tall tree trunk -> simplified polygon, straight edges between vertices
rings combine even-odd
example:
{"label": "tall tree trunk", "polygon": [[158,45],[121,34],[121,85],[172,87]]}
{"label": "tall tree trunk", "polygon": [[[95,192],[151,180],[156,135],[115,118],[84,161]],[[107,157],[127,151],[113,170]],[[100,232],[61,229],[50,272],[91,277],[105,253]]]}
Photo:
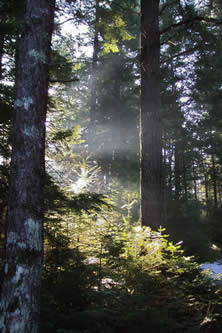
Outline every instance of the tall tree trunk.
{"label": "tall tree trunk", "polygon": [[148,1],[146,0],[141,0],[141,110],[140,147],[141,151],[140,160],[141,186],[141,217],[142,225],[150,226],[154,229],[158,229],[161,224],[162,218],[162,165],[161,128],[160,101],[160,45],[159,22],[159,0]]}
{"label": "tall tree trunk", "polygon": [[39,300],[43,246],[43,197],[44,175],[45,122],[47,103],[48,81],[48,69],[55,3],[55,0],[26,0],[24,23],[24,29],[21,37],[18,57],[16,84],[16,98],[13,119],[13,137],[10,181],[8,223],[5,275],[2,291],[2,295],[0,307],[0,333],[12,332],[17,333],[37,332],[39,317]]}
{"label": "tall tree trunk", "polygon": [[97,97],[96,93],[97,87],[97,66],[99,49],[98,30],[98,23],[99,15],[98,11],[99,5],[99,0],[96,0],[96,11],[94,39],[93,52],[92,66],[91,73],[91,85],[90,106],[90,118],[88,130],[88,146],[89,152],[91,155],[96,152],[95,151],[95,145],[96,125],[96,109]]}

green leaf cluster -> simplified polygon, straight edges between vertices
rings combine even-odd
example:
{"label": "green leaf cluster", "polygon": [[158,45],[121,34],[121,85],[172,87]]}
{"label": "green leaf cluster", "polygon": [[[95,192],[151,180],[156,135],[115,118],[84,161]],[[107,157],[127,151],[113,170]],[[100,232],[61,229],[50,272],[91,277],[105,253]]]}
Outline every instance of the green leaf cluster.
{"label": "green leaf cluster", "polygon": [[119,40],[120,39],[123,41],[130,40],[134,38],[127,30],[126,27],[126,23],[123,19],[121,15],[122,14],[115,14],[112,18],[111,22],[107,22],[101,21],[99,24],[99,29],[101,29],[104,41],[102,45],[102,50],[100,53],[101,55],[105,55],[111,52],[115,53],[119,52],[119,46],[118,48]]}

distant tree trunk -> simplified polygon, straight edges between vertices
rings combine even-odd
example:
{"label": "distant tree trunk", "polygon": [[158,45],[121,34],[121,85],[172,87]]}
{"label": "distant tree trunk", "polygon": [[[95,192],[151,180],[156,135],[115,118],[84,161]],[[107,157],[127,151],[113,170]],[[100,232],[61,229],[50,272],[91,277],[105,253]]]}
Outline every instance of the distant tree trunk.
{"label": "distant tree trunk", "polygon": [[218,199],[220,207],[221,207],[222,195],[221,189],[221,185],[218,181]]}
{"label": "distant tree trunk", "polygon": [[48,84],[48,69],[55,3],[55,0],[26,0],[24,23],[19,47],[16,80],[16,98],[13,119],[13,137],[10,181],[8,223],[6,254],[5,277],[2,290],[2,296],[0,306],[0,333],[20,333],[37,332],[39,317],[39,300],[43,246],[43,197],[44,175],[45,120],[46,116]]}
{"label": "distant tree trunk", "polygon": [[204,177],[204,181],[205,191],[206,207],[207,216],[209,216],[210,212],[210,207],[209,192],[208,176],[205,172]]}
{"label": "distant tree trunk", "polygon": [[205,196],[207,205],[209,203],[209,199],[208,186],[208,177],[206,173],[204,176],[205,191]]}
{"label": "distant tree trunk", "polygon": [[[2,63],[4,51],[4,47],[5,33],[1,32],[0,32],[0,81],[2,78]],[[5,23],[5,18],[1,18],[1,23]]]}
{"label": "distant tree trunk", "polygon": [[113,131],[112,139],[114,151],[113,168],[112,176],[117,177],[119,182],[125,185],[124,181],[125,175],[126,177],[125,164],[126,159],[125,152],[126,152],[125,141],[127,128],[125,125],[123,115],[124,111],[124,107],[122,102],[121,85],[122,80],[121,75],[121,65],[116,58],[117,64],[113,65],[116,67],[113,76],[114,76],[113,97],[114,95],[113,108],[113,116],[112,133]]}
{"label": "distant tree trunk", "polygon": [[160,108],[160,45],[159,22],[159,0],[148,1],[146,0],[141,0],[141,110],[140,147],[141,151],[140,160],[141,186],[141,217],[142,225],[150,226],[154,229],[158,229],[162,222],[162,212],[163,208],[162,201],[162,153],[161,140],[162,134]]}
{"label": "distant tree trunk", "polygon": [[175,160],[174,172],[175,180],[175,199],[178,200],[180,199],[181,189],[181,157],[180,152],[178,146],[178,142],[176,142],[175,145],[175,156],[174,154]]}
{"label": "distant tree trunk", "polygon": [[99,0],[96,0],[96,11],[94,39],[93,52],[92,66],[91,73],[91,85],[90,106],[90,118],[88,130],[88,146],[89,152],[91,155],[96,152],[95,151],[95,147],[96,125],[96,110],[97,96],[96,92],[97,88],[97,66],[99,49],[98,30],[98,14]]}
{"label": "distant tree trunk", "polygon": [[193,168],[192,172],[193,170],[193,175],[194,189],[195,200],[198,200],[197,193],[197,184],[196,175],[197,177],[195,169],[195,165],[193,163],[193,167],[192,170]]}
{"label": "distant tree trunk", "polygon": [[214,155],[212,153],[212,176],[213,186],[214,200],[214,204],[216,208],[218,207],[217,192],[217,176],[216,172],[215,159]]}
{"label": "distant tree trunk", "polygon": [[170,144],[169,146],[169,154],[168,152],[169,156],[168,155],[169,163],[168,161],[169,165],[168,168],[169,180],[168,190],[169,194],[171,200],[172,198],[172,149]]}
{"label": "distant tree trunk", "polygon": [[[167,218],[167,203],[171,198],[171,192],[170,181],[169,171],[171,167],[170,167],[168,163],[170,163],[169,151],[167,151],[166,142],[163,148],[163,167],[164,173],[163,177],[165,180],[164,184],[163,185],[163,191],[162,195],[163,199],[163,211],[162,220],[164,226]],[[168,175],[169,177],[167,177],[167,173],[168,171]],[[165,137],[164,140],[165,141],[166,141]],[[163,136],[164,138],[164,133]]]}
{"label": "distant tree trunk", "polygon": [[185,201],[188,201],[188,194],[187,183],[187,179],[186,175],[187,171],[186,166],[184,154],[184,151],[183,154],[183,161],[182,159],[183,167],[183,181],[184,193],[184,197]]}

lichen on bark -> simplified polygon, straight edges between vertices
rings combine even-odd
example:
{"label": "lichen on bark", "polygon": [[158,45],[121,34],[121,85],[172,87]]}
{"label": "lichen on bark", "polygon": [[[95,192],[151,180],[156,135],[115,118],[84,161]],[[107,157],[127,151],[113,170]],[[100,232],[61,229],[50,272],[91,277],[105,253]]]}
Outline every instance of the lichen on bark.
{"label": "lichen on bark", "polygon": [[31,96],[27,97],[24,97],[20,99],[16,99],[15,104],[16,107],[23,108],[27,111],[28,111],[30,107],[33,103],[33,100]]}

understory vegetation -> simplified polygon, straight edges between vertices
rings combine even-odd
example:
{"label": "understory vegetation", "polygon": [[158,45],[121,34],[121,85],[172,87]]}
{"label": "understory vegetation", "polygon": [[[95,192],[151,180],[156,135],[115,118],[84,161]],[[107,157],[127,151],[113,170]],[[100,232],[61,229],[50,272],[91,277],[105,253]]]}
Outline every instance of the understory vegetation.
{"label": "understory vegetation", "polygon": [[[220,279],[215,279],[210,272],[202,269],[198,259],[188,255],[189,247],[184,252],[182,242],[175,243],[169,239],[164,228],[160,228],[158,232],[154,232],[148,227],[141,227],[139,223],[130,223],[124,215],[124,207],[121,212],[115,209],[115,203],[107,201],[106,197],[90,194],[85,194],[84,203],[94,200],[94,204],[85,211],[79,199],[78,213],[67,215],[62,222],[58,218],[55,224],[55,216],[48,219],[46,230],[45,256],[41,296],[42,300],[41,323],[41,332],[75,333],[80,332],[102,333],[161,332],[220,332],[222,321],[222,291]],[[208,251],[208,259],[219,256]],[[131,212],[125,210],[129,217]]]}

